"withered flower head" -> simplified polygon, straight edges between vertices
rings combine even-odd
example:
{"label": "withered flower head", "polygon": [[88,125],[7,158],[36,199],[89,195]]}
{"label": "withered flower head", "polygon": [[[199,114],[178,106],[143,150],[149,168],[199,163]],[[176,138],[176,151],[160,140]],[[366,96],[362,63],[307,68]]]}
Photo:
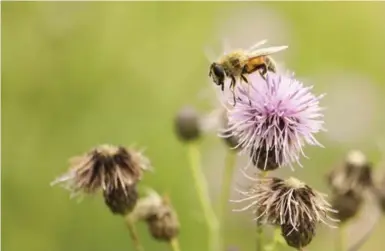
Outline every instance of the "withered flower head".
{"label": "withered flower head", "polygon": [[350,191],[344,194],[335,194],[332,199],[331,202],[333,209],[337,210],[337,213],[336,218],[340,220],[341,224],[352,218],[358,213],[363,201],[363,197],[359,194],[355,193],[354,191],[350,190]]}
{"label": "withered flower head", "polygon": [[200,118],[198,113],[193,107],[187,106],[181,109],[177,114],[175,120],[175,130],[177,135],[181,140],[185,141],[189,141],[197,139],[201,135],[201,131]]}
{"label": "withered flower head", "polygon": [[132,149],[128,149],[111,145],[101,145],[80,156],[75,157],[70,160],[71,163],[69,171],[52,182],[51,185],[60,184],[71,191],[72,195],[74,196],[80,193],[92,194],[101,189],[106,194],[112,193],[117,190],[121,190],[126,194],[132,193],[132,186],[136,185],[138,181],[142,178],[143,172],[151,168],[149,160],[140,153]]}
{"label": "withered flower head", "polygon": [[176,212],[174,211],[168,198],[166,197],[161,197],[154,191],[149,191],[148,197],[140,198],[135,208],[132,212],[128,217],[128,220],[133,221],[140,221],[138,220],[146,221],[150,232],[153,237],[158,240],[163,241],[169,241],[178,235],[179,233],[180,226]]}
{"label": "withered flower head", "polygon": [[[337,221],[327,214],[336,212],[325,199],[325,195],[316,191],[297,179],[292,177],[288,179],[284,180],[277,178],[254,179],[249,177],[255,181],[253,186],[247,192],[239,191],[244,197],[232,202],[248,202],[248,205],[240,209],[233,211],[244,211],[249,209],[253,209],[253,214],[257,216],[254,218],[262,223],[269,224],[281,225],[283,232],[288,236],[289,233],[294,236],[291,242],[297,242],[304,246],[306,242],[310,242],[311,238],[314,234],[315,223],[321,222],[333,227],[332,223]],[[294,240],[300,237],[301,240]]]}
{"label": "withered flower head", "polygon": [[376,182],[373,190],[376,197],[383,212],[385,213],[385,175],[383,175],[378,182]]}
{"label": "withered flower head", "polygon": [[336,168],[329,173],[327,177],[328,182],[330,186],[335,194],[345,194],[351,191],[355,193],[359,194],[367,188],[372,188],[373,184],[372,177],[372,165],[367,160],[365,155],[361,151],[353,150],[348,153],[344,164]]}

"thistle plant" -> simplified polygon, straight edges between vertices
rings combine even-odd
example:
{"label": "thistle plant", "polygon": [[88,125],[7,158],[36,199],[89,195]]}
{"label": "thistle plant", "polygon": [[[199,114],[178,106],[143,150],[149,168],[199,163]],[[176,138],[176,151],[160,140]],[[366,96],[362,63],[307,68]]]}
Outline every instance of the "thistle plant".
{"label": "thistle plant", "polygon": [[[292,75],[268,72],[265,80],[258,74],[253,74],[249,76],[250,81],[249,85],[237,85],[236,91],[238,99],[237,103],[234,107],[228,108],[228,120],[229,126],[227,132],[223,137],[236,137],[243,152],[247,153],[255,166],[262,170],[273,170],[281,166],[300,164],[300,155],[305,156],[303,148],[306,143],[311,145],[322,146],[313,135],[323,130],[322,109],[319,105],[319,101],[324,95],[316,96],[311,93],[312,87],[306,87]],[[228,103],[233,102],[229,98]]]}
{"label": "thistle plant", "polygon": [[[279,251],[279,243],[298,250],[304,250],[316,236],[318,224],[322,223],[329,227],[343,229],[356,217],[365,201],[365,197],[368,192],[374,194],[378,200],[378,204],[385,208],[385,183],[375,184],[372,178],[372,165],[361,151],[349,151],[344,162],[327,175],[327,183],[331,189],[332,199],[328,202],[326,194],[320,192],[295,177],[279,178],[273,175],[278,168],[291,168],[294,172],[294,166],[301,166],[301,158],[305,157],[305,146],[324,147],[316,138],[316,134],[325,130],[321,102],[324,95],[315,95],[310,87],[298,80],[293,74],[278,72],[267,72],[265,79],[257,72],[248,75],[248,84],[236,83],[233,96],[221,91],[219,101],[225,101],[213,120],[217,120],[219,137],[225,147],[227,153],[223,170],[222,191],[217,212],[209,194],[208,182],[204,174],[201,157],[200,143],[208,132],[204,130],[204,118],[193,106],[185,106],[177,112],[174,122],[174,132],[186,149],[189,170],[199,203],[198,208],[208,231],[206,251],[220,251],[232,249],[225,244],[226,237],[223,230],[227,227],[224,220],[228,204],[234,207],[233,211],[244,213],[251,212],[250,221],[256,222],[257,242],[257,251]],[[182,251],[184,247],[179,245],[178,237],[180,233],[190,234],[187,228],[184,232],[176,208],[172,205],[170,196],[160,196],[157,191],[149,188],[144,196],[139,192],[142,178],[146,172],[152,169],[150,161],[142,152],[130,148],[105,144],[98,146],[71,160],[70,169],[64,174],[53,181],[52,185],[61,185],[70,191],[72,197],[80,195],[94,195],[101,191],[105,203],[111,213],[122,217],[128,228],[134,246],[137,251],[142,251],[146,249],[140,241],[135,226],[141,223],[147,224],[148,233],[154,240],[168,243],[173,251]],[[240,171],[252,184],[246,188],[230,187],[234,171]],[[245,173],[246,168],[235,169],[237,157],[246,159],[255,171],[252,176]],[[341,230],[336,251],[355,251],[343,243],[345,233]],[[266,236],[264,231],[268,226],[272,226],[276,229],[273,238]],[[230,198],[230,188],[239,193],[240,198]],[[362,243],[366,236],[362,236],[356,243]],[[237,213],[230,216],[237,217]]]}
{"label": "thistle plant", "polygon": [[68,172],[54,180],[50,185],[60,184],[70,190],[72,198],[80,194],[93,194],[102,189],[105,202],[110,209],[114,214],[120,214],[124,215],[131,211],[134,207],[138,198],[138,195],[136,186],[142,177],[143,173],[151,168],[149,160],[140,153],[134,150],[105,144],[97,147],[82,155],[71,158],[70,162],[71,164]]}

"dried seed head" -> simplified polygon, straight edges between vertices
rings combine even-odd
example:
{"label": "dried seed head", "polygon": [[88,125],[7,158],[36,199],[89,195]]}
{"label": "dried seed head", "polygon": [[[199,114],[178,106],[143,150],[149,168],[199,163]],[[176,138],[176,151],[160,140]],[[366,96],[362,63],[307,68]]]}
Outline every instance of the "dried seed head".
{"label": "dried seed head", "polygon": [[254,166],[263,171],[271,171],[275,170],[279,168],[279,163],[281,162],[282,156],[282,152],[277,152],[274,147],[267,151],[265,147],[262,147],[255,150],[254,148],[251,149],[250,156],[252,160]]}
{"label": "dried seed head", "polygon": [[232,202],[248,202],[248,205],[243,208],[233,211],[244,211],[248,209],[252,209],[257,218],[254,218],[262,223],[282,225],[290,225],[293,229],[298,231],[300,224],[314,224],[320,221],[332,227],[332,222],[338,221],[328,215],[328,213],[336,213],[325,199],[326,196],[316,191],[297,179],[291,178],[284,180],[277,178],[265,178],[263,179],[253,179],[255,182],[249,191],[244,192],[240,191],[244,198]]}
{"label": "dried seed head", "polygon": [[372,166],[367,160],[365,156],[362,152],[354,150],[349,152],[346,159],[345,163],[330,172],[327,177],[328,183],[332,189],[334,193],[339,194],[344,194],[352,191],[355,193],[359,193],[363,192],[367,188],[373,188],[372,171]]}
{"label": "dried seed head", "polygon": [[352,218],[357,214],[359,210],[363,200],[362,196],[353,192],[354,191],[350,191],[344,194],[338,194],[334,195],[331,201],[332,206],[336,211],[337,209],[337,215],[336,217],[341,221],[339,222],[343,223]]}
{"label": "dried seed head", "polygon": [[173,238],[179,233],[180,225],[176,214],[169,201],[167,197],[163,198],[158,195],[155,191],[151,190],[148,193],[147,197],[141,198],[138,202],[132,213],[128,216],[130,221],[137,221],[141,220],[147,222],[149,230],[154,238],[158,240],[170,241]]}
{"label": "dried seed head", "polygon": [[157,212],[153,215],[148,218],[147,221],[149,229],[153,237],[158,240],[169,241],[173,238],[177,236],[179,232],[179,223],[175,212],[169,205],[165,204],[162,207],[158,208]]}
{"label": "dried seed head", "polygon": [[290,224],[285,224],[281,225],[281,232],[288,245],[288,246],[301,250],[301,248],[306,247],[312,240],[315,235],[316,231],[316,226],[314,222],[304,221],[299,224],[295,230]]}
{"label": "dried seed head", "polygon": [[377,192],[377,197],[379,201],[381,207],[384,213],[385,213],[385,192],[383,189],[381,192],[380,190],[378,194]]}
{"label": "dried seed head", "polygon": [[346,163],[348,163],[355,166],[362,166],[366,164],[368,162],[366,157],[363,152],[362,152],[358,150],[352,150],[350,151],[349,151],[346,157]]}
{"label": "dried seed head", "polygon": [[127,185],[125,189],[119,188],[114,188],[111,190],[104,190],[103,193],[104,199],[106,204],[110,209],[113,214],[117,214],[124,215],[132,211],[135,206],[138,199],[138,193],[135,185],[131,185],[133,186],[128,186]]}
{"label": "dried seed head", "polygon": [[201,131],[198,112],[192,107],[187,106],[181,109],[176,116],[175,121],[175,129],[176,133],[181,140],[185,141],[189,141],[197,139],[201,135]]}
{"label": "dried seed head", "polygon": [[125,193],[129,193],[128,189],[135,185],[142,178],[143,172],[151,168],[149,160],[140,153],[131,149],[109,145],[102,145],[93,149],[81,156],[75,157],[71,159],[71,165],[69,171],[51,183],[52,186],[59,183],[72,192],[72,195],[76,195],[80,193],[92,194],[96,192],[100,189],[109,193],[114,190],[123,190]]}
{"label": "dried seed head", "polygon": [[152,215],[156,214],[157,209],[162,206],[163,202],[163,200],[161,196],[155,191],[151,189],[147,189],[147,196],[143,197],[138,200],[134,209],[129,215],[128,218],[129,216],[130,221],[136,222],[137,221],[141,221],[145,220]]}
{"label": "dried seed head", "polygon": [[385,176],[384,176],[381,178],[383,179],[378,182],[376,182],[376,184],[373,190],[376,197],[379,203],[379,204],[385,214]]}

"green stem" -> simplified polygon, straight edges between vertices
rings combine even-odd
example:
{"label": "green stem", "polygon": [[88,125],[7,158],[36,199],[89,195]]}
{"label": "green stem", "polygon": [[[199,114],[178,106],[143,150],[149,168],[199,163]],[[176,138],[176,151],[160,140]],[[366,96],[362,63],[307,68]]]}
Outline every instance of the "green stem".
{"label": "green stem", "polygon": [[126,222],[129,230],[130,236],[132,240],[134,247],[136,251],[144,251],[144,249],[139,240],[138,236],[134,223],[128,220]]}
{"label": "green stem", "polygon": [[285,245],[287,245],[286,244],[281,234],[281,230],[280,227],[275,227],[274,230],[273,238],[272,242],[268,245],[265,246],[265,250],[268,251],[275,251],[277,248],[278,244]]}
{"label": "green stem", "polygon": [[341,224],[339,228],[338,229],[338,233],[336,239],[336,251],[345,251],[345,224]]}
{"label": "green stem", "polygon": [[263,251],[263,233],[262,226],[258,221],[256,224],[256,251]]}
{"label": "green stem", "polygon": [[211,204],[208,192],[208,188],[206,180],[200,166],[200,153],[196,143],[192,142],[188,144],[188,149],[190,165],[196,189],[198,196],[208,228],[209,232],[209,247],[208,251],[215,251],[220,250],[219,245],[219,225],[218,221]]}
{"label": "green stem", "polygon": [[223,171],[222,182],[221,186],[222,186],[221,192],[222,191],[220,200],[219,219],[220,224],[224,224],[225,221],[227,208],[230,195],[230,190],[233,174],[236,158],[236,152],[235,152],[231,149],[230,148],[227,152],[225,162],[225,167]]}
{"label": "green stem", "polygon": [[[256,227],[256,251],[262,251],[264,250],[263,235],[263,225],[258,221],[257,220]],[[268,171],[262,171],[259,176],[261,177],[259,178],[264,178],[268,176]]]}
{"label": "green stem", "polygon": [[179,242],[177,238],[173,238],[173,240],[172,238],[170,242],[171,250],[174,251],[179,251],[181,250],[179,244]]}

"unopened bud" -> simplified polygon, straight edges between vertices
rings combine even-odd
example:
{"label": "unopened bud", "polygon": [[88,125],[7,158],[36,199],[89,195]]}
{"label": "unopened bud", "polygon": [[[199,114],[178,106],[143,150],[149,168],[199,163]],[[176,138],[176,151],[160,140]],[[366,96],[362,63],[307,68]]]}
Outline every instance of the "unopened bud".
{"label": "unopened bud", "polygon": [[149,229],[153,237],[158,240],[169,241],[178,235],[179,231],[179,224],[176,213],[174,211],[170,206],[164,204],[160,207],[158,209],[156,213],[148,218],[147,221]]}
{"label": "unopened bud", "polygon": [[201,131],[199,119],[199,115],[196,110],[192,107],[183,107],[178,113],[175,119],[175,129],[176,133],[181,140],[186,141],[190,141],[199,138]]}
{"label": "unopened bud", "polygon": [[152,190],[150,190],[147,196],[143,198],[139,199],[138,203],[132,213],[128,216],[130,221],[146,221],[150,232],[153,237],[158,240],[169,241],[173,238],[177,236],[179,232],[180,226],[177,215],[168,199],[165,197],[163,198],[159,196],[159,194]]}

